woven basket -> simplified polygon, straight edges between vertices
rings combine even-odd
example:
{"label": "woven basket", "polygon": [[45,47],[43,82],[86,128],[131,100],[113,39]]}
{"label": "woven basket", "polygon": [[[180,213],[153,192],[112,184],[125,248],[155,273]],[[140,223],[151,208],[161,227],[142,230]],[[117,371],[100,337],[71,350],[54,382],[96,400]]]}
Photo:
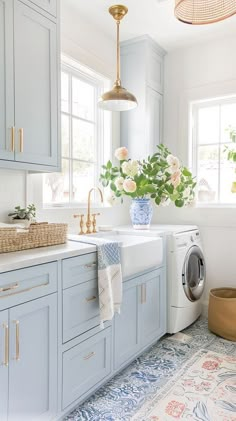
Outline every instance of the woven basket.
{"label": "woven basket", "polygon": [[209,301],[208,318],[208,326],[211,331],[222,337],[232,341],[236,341],[236,288],[228,288],[217,288],[210,291]]}
{"label": "woven basket", "polygon": [[34,248],[62,244],[67,241],[67,233],[68,225],[61,223],[34,223],[29,226],[29,229],[25,229],[24,231],[18,232],[17,228],[0,228],[0,253],[4,253],[8,252],[19,251]]}

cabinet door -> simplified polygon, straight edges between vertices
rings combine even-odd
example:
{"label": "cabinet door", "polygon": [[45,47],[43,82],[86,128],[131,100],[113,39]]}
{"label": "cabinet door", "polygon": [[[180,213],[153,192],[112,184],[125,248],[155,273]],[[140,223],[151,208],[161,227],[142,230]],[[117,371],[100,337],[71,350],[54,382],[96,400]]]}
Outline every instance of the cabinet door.
{"label": "cabinet door", "polygon": [[153,275],[141,285],[141,301],[140,312],[141,336],[142,348],[154,341],[160,338],[163,333],[163,327],[164,317],[163,310],[165,313],[165,307],[163,307],[162,282],[162,274],[161,270],[151,272]]}
{"label": "cabinet door", "polygon": [[147,90],[147,111],[146,115],[147,125],[147,155],[152,154],[156,152],[156,146],[162,142],[162,97],[159,93],[152,89],[148,87]]}
{"label": "cabinet door", "polygon": [[9,406],[8,421],[31,420],[50,420],[56,412],[57,400],[57,295],[53,294],[12,308],[9,313],[10,335],[10,354],[9,377]]}
{"label": "cabinet door", "polygon": [[13,78],[13,0],[0,0],[0,159],[9,160],[13,160],[14,158],[12,133],[12,129],[14,125],[14,100],[13,85],[14,87]]}
{"label": "cabinet door", "polygon": [[134,280],[128,281],[124,284],[123,296],[120,314],[115,314],[115,335],[114,337],[115,369],[117,369],[127,362],[138,352],[140,348],[139,327],[139,312],[140,290],[138,286],[138,282],[135,278]]}
{"label": "cabinet door", "polygon": [[15,161],[45,165],[57,166],[57,76],[57,37],[56,24],[17,0],[14,0],[14,32],[15,76],[15,123],[17,130],[16,148]]}
{"label": "cabinet door", "polygon": [[57,0],[30,0],[32,3],[49,13],[54,16],[57,16]]}
{"label": "cabinet door", "polygon": [[9,330],[8,325],[8,310],[0,312],[0,421],[7,421],[7,417],[8,395],[8,334]]}

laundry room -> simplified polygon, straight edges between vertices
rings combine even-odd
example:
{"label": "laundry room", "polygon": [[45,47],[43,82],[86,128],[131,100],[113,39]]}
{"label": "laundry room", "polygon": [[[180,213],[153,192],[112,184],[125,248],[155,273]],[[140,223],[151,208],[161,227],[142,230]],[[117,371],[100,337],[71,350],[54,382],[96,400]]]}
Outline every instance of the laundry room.
{"label": "laundry room", "polygon": [[115,4],[110,0],[0,0],[0,359],[0,421],[172,421],[177,420],[210,421],[236,421],[236,273],[235,269],[236,241],[236,2],[229,0],[125,0],[125,4]]}

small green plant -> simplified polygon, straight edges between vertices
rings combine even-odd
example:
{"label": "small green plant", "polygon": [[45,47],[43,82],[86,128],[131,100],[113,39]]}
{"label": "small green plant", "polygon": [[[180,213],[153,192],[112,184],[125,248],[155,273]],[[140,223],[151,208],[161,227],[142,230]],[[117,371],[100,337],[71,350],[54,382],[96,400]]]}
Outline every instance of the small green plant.
{"label": "small green plant", "polygon": [[13,220],[32,220],[35,218],[36,214],[36,208],[34,204],[30,204],[26,208],[22,208],[19,206],[17,206],[13,209],[15,210],[7,215],[10,216],[11,216]]}
{"label": "small green plant", "polygon": [[[227,152],[227,159],[231,161],[236,162],[236,149],[234,148],[229,148],[229,147],[225,145],[225,150],[223,151]],[[231,126],[229,126],[226,130],[229,134],[229,136],[230,140],[234,143],[236,143],[236,128],[234,128]]]}

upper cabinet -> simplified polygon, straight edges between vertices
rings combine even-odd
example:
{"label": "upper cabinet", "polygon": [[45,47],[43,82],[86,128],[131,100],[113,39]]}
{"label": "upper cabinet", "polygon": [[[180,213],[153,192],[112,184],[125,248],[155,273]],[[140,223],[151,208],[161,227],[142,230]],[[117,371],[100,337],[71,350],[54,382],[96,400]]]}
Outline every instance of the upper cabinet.
{"label": "upper cabinet", "polygon": [[56,17],[57,15],[57,0],[31,0],[29,1],[45,11]]}
{"label": "upper cabinet", "polygon": [[58,92],[59,64],[58,24],[54,18],[50,19],[46,13],[39,13],[33,3],[46,9],[46,4],[56,6],[56,1],[46,1],[24,2],[17,0],[0,0],[0,20],[5,24],[0,26],[1,35],[0,42],[0,87],[1,97],[4,113],[0,115],[0,167],[29,169],[39,171],[54,171],[60,168],[59,151],[59,132],[58,127],[59,119],[58,108],[59,110]]}
{"label": "upper cabinet", "polygon": [[162,108],[163,86],[163,71],[165,51],[160,47],[148,36],[143,36],[132,40],[126,41],[121,44],[121,77],[123,86],[136,95],[138,103],[138,107],[130,112],[125,112],[121,113],[121,144],[129,148],[129,156],[134,159],[142,159],[155,152],[156,145],[162,142]]}

